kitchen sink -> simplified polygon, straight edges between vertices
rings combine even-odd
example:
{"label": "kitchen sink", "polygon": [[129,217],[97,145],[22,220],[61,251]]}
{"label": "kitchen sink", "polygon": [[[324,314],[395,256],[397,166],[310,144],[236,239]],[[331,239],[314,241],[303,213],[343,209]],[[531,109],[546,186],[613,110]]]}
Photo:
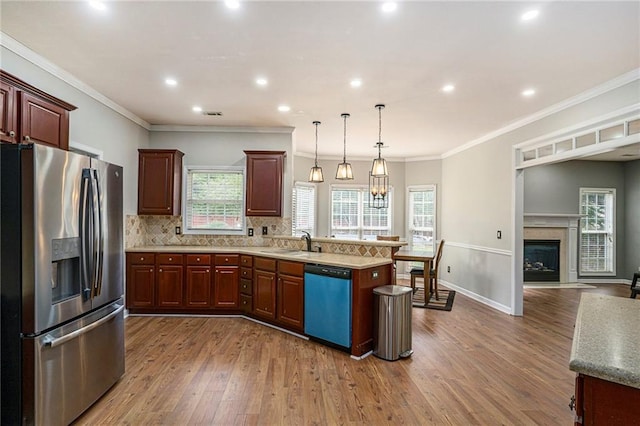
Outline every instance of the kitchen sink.
{"label": "kitchen sink", "polygon": [[322,253],[315,252],[299,251],[296,253],[291,253],[292,256],[299,257],[303,257],[310,258],[319,257]]}
{"label": "kitchen sink", "polygon": [[266,250],[261,250],[261,252],[266,253],[283,254],[300,253],[301,251],[297,249],[264,249]]}

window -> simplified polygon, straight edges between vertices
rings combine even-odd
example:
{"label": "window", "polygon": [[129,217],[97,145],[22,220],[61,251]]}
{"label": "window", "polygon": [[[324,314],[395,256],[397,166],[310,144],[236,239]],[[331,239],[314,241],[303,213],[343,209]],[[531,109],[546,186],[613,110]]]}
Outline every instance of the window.
{"label": "window", "polygon": [[316,236],[315,222],[315,215],[316,209],[315,205],[316,197],[316,188],[314,184],[295,182],[292,195],[292,236],[302,236],[304,230],[312,236]]}
{"label": "window", "polygon": [[580,188],[580,214],[585,216],[581,219],[580,260],[580,275],[615,275],[615,243],[614,239],[615,233],[615,189],[602,189]]}
{"label": "window", "polygon": [[244,170],[237,168],[194,168],[186,167],[185,203],[183,217],[185,233],[220,234],[244,234]]}
{"label": "window", "polygon": [[331,190],[331,227],[330,232],[333,237],[344,239],[358,239],[375,240],[376,235],[391,235],[392,188],[389,189],[389,207],[385,209],[369,208],[369,196],[368,187],[333,186]]}
{"label": "window", "polygon": [[436,190],[435,185],[430,185],[426,186],[411,186],[407,188],[407,223],[408,231],[407,233],[409,245],[412,250],[419,250],[434,253],[434,247],[436,224]]}

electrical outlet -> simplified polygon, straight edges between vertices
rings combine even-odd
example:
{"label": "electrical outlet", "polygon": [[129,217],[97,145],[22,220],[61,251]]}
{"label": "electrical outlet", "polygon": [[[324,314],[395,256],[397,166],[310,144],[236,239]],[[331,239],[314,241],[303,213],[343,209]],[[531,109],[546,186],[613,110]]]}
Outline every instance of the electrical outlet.
{"label": "electrical outlet", "polygon": [[176,226],[175,229],[175,233],[176,235],[180,235],[181,233],[181,228],[180,226]]}
{"label": "electrical outlet", "polygon": [[498,230],[497,233],[497,239],[501,239],[502,237],[502,235],[501,230]]}
{"label": "electrical outlet", "polygon": [[250,237],[254,236],[254,229],[252,228],[248,228],[248,236]]}
{"label": "electrical outlet", "polygon": [[447,272],[450,273],[451,271],[451,267],[449,266],[447,266]]}
{"label": "electrical outlet", "polygon": [[262,229],[262,235],[268,235],[268,226],[263,226]]}
{"label": "electrical outlet", "polygon": [[372,279],[377,279],[379,275],[378,271],[376,270],[374,271],[372,271]]}

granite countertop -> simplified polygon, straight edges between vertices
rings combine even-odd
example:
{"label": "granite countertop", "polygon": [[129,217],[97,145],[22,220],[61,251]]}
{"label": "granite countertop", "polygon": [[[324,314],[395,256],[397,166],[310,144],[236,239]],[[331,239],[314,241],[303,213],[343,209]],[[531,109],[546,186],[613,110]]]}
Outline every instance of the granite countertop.
{"label": "granite countertop", "polygon": [[344,267],[352,269],[366,269],[372,267],[387,265],[392,263],[392,259],[386,258],[379,258],[329,253],[322,253],[283,249],[272,247],[228,247],[206,246],[144,246],[134,247],[126,249],[127,253],[144,252],[167,253],[235,253],[256,256],[261,256],[306,263],[310,263]]}
{"label": "granite countertop", "polygon": [[577,315],[570,361],[570,370],[593,377],[636,388],[640,388],[640,300],[589,293],[583,293]]}

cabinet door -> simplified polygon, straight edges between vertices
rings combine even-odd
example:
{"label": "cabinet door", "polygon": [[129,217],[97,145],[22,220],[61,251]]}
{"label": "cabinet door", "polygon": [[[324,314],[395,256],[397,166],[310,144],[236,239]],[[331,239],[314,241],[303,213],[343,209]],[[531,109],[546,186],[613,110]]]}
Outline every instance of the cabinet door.
{"label": "cabinet door", "polygon": [[276,274],[271,272],[256,270],[254,276],[254,290],[253,294],[254,306],[254,314],[270,319],[275,319],[276,297]]}
{"label": "cabinet door", "polygon": [[295,328],[300,331],[304,330],[303,316],[304,314],[304,297],[303,278],[284,275],[280,275],[278,278],[277,304],[278,308],[278,321]]}
{"label": "cabinet door", "polygon": [[188,266],[186,272],[186,306],[196,308],[206,308],[210,306],[211,294],[211,274],[209,266]]}
{"label": "cabinet door", "polygon": [[127,308],[146,308],[154,306],[155,270],[153,265],[130,265],[127,283],[127,295],[126,293]]}
{"label": "cabinet door", "polygon": [[182,152],[174,150],[139,150],[138,202],[138,214],[151,215],[180,215],[180,195],[182,160]]}
{"label": "cabinet door", "polygon": [[157,306],[163,308],[179,308],[183,306],[183,266],[165,265],[159,265],[158,269],[157,286],[158,295],[157,296]]}
{"label": "cabinet door", "polygon": [[0,82],[0,141],[12,143],[17,143],[17,134],[18,130],[17,125],[17,112],[15,108],[16,101],[15,96],[15,89],[10,85],[4,82]]}
{"label": "cabinet door", "polygon": [[246,216],[281,216],[284,152],[252,151],[245,151],[247,158],[246,212]]}
{"label": "cabinet door", "polygon": [[21,120],[21,136],[23,142],[40,143],[68,150],[69,126],[68,111],[63,108],[24,92],[19,92],[21,111],[20,122]]}
{"label": "cabinet door", "polygon": [[215,267],[214,288],[214,308],[221,308],[234,309],[239,307],[239,274],[238,267],[217,266]]}

